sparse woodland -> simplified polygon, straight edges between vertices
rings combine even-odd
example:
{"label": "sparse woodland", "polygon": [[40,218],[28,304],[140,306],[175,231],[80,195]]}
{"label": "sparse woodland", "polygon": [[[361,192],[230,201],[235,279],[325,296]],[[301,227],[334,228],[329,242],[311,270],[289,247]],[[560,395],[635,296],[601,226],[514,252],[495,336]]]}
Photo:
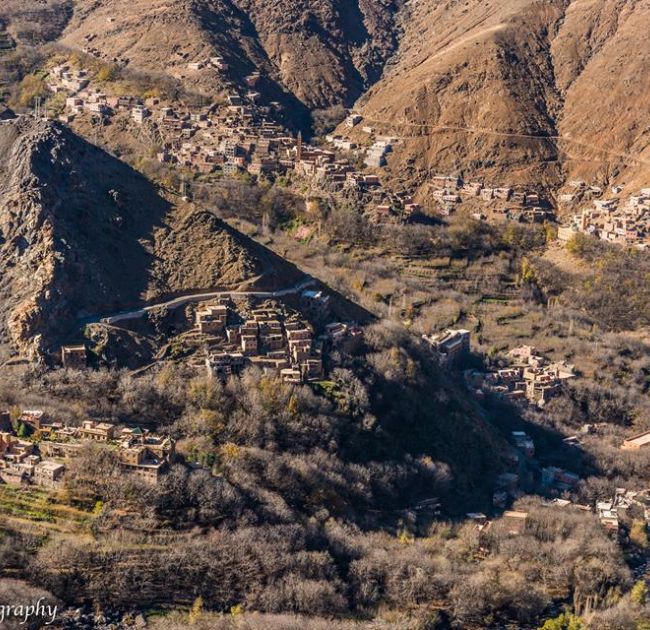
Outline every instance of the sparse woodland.
{"label": "sparse woodland", "polygon": [[[551,611],[555,602],[567,602],[579,613],[597,614],[621,624],[598,627],[631,628],[643,613],[643,602],[629,604],[634,581],[617,546],[592,515],[575,510],[557,512],[531,497],[516,504],[530,513],[524,533],[513,538],[497,520],[488,533],[479,535],[474,524],[436,518],[412,508],[421,500],[436,497],[460,514],[475,504],[483,491],[475,482],[499,471],[499,440],[471,407],[459,403],[424,351],[397,327],[378,325],[367,333],[365,345],[339,352],[329,393],[286,386],[253,372],[225,384],[190,375],[171,366],[154,375],[134,379],[125,372],[55,372],[35,374],[16,384],[5,383],[0,391],[2,405],[40,404],[73,424],[87,415],[139,423],[172,433],[182,457],[158,486],[144,486],[122,475],[110,451],[94,445],[72,463],[60,499],[95,511],[89,536],[34,538],[14,532],[2,538],[1,568],[18,567],[22,576],[70,605],[93,602],[101,608],[149,608],[165,603],[192,608],[198,627],[229,627],[230,610],[258,611],[269,628],[293,627],[295,613],[307,617],[373,616],[384,610],[409,611],[412,628],[483,627],[503,620],[529,627]],[[186,622],[172,617],[154,627],[175,628]],[[635,474],[620,461],[621,474]],[[463,445],[461,424],[470,435]]]}

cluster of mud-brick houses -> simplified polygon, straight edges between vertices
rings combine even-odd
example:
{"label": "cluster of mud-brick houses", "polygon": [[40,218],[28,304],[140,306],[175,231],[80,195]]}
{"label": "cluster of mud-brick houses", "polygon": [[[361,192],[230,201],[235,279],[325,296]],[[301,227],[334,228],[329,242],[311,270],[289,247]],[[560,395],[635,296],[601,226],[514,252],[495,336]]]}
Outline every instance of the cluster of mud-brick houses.
{"label": "cluster of mud-brick houses", "polygon": [[[228,296],[211,303],[204,304],[196,311],[196,327],[198,332],[206,336],[208,351],[205,363],[209,375],[223,378],[240,373],[246,366],[256,366],[266,374],[278,377],[288,383],[301,383],[321,379],[323,374],[323,347],[326,342],[337,343],[341,338],[360,334],[360,329],[349,324],[335,323],[327,326],[325,335],[316,338],[311,324],[297,315],[277,306],[254,308],[244,313],[239,310]],[[318,318],[328,311],[329,297],[320,291],[304,291],[301,296],[302,310]]]}
{"label": "cluster of mud-brick houses", "polygon": [[[136,96],[107,94],[94,79],[92,71],[64,64],[50,68],[47,80],[50,90],[67,94],[64,121],[71,122],[77,115],[86,114],[99,121],[107,121],[116,114],[125,113],[137,124],[145,126],[162,148],[156,157],[161,163],[178,166],[198,174],[220,173],[231,176],[246,172],[255,176],[279,176],[291,173],[310,182],[313,187],[353,199],[372,223],[404,222],[418,215],[423,209],[409,191],[390,191],[384,188],[377,173],[398,140],[389,136],[375,135],[372,127],[364,128],[371,136],[371,144],[362,146],[341,135],[327,135],[323,147],[305,143],[299,133],[296,137],[273,120],[280,106],[276,101],[264,106],[256,88],[261,77],[256,71],[243,79],[244,90],[233,86],[222,102],[191,109],[156,98],[143,99]],[[646,188],[624,200],[620,198],[622,187],[612,187],[612,199],[593,199],[603,195],[603,189],[578,181],[568,182],[569,191],[557,197],[561,206],[573,205],[591,197],[593,205],[575,214],[569,223],[559,228],[559,238],[566,241],[577,232],[592,234],[605,241],[646,248],[650,242],[650,189]],[[439,174],[429,179],[430,199],[444,215],[466,205],[476,220],[510,220],[533,223],[555,220],[555,209],[542,192],[519,186],[495,186],[476,181],[466,181],[455,175]],[[199,72],[207,68],[223,74],[230,68],[221,56],[187,63],[189,72]],[[361,124],[362,116],[351,113],[344,126],[351,128]],[[361,159],[366,169],[358,168]]]}
{"label": "cluster of mud-brick houses", "polygon": [[561,362],[552,362],[540,355],[534,347],[528,346],[524,346],[511,350],[508,354],[509,366],[484,372],[469,370],[464,373],[465,380],[469,387],[479,396],[491,394],[513,401],[528,403],[542,407],[553,397],[559,394],[563,385],[567,381],[576,377],[574,366]]}
{"label": "cluster of mud-brick houses", "polygon": [[[545,501],[542,505],[548,509],[566,510],[571,509],[595,513],[604,529],[616,536],[621,530],[621,524],[629,524],[636,520],[650,525],[650,490],[632,491],[625,488],[617,488],[612,498],[596,501],[594,506],[577,503],[572,500],[558,497]],[[526,531],[529,521],[529,513],[522,510],[505,510],[501,516],[499,522],[509,535],[520,535]],[[467,518],[476,524],[476,531],[480,539],[485,536],[494,526],[496,522],[489,519],[483,512],[471,512],[466,514]]]}
{"label": "cluster of mud-brick houses", "polygon": [[[576,377],[574,366],[561,362],[552,362],[540,355],[533,346],[523,346],[512,350],[507,354],[508,366],[486,371],[469,369],[463,372],[465,382],[476,397],[481,398],[489,394],[513,401],[529,403],[542,408],[551,397],[557,396],[565,382]],[[460,366],[469,357],[471,332],[462,329],[454,330],[450,329],[438,334],[424,335],[423,339],[431,346],[442,366]]]}
{"label": "cluster of mud-brick houses", "polygon": [[174,441],[168,437],[156,435],[137,427],[127,427],[88,419],[79,426],[66,426],[41,409],[21,410],[13,420],[9,412],[0,412],[0,481],[15,484],[33,484],[50,488],[57,488],[64,479],[67,462],[80,454],[87,443],[98,443],[110,446],[125,474],[131,474],[148,483],[157,483],[160,477],[167,469],[175,454]]}
{"label": "cluster of mud-brick houses", "polygon": [[[560,227],[558,233],[559,240],[568,241],[577,233],[590,234],[606,242],[646,249],[650,244],[650,188],[643,188],[638,193],[625,198],[620,197],[622,189],[618,187],[613,187],[612,192],[615,196],[608,199],[597,199],[592,201],[592,205],[584,208],[572,217],[569,223]],[[566,203],[573,203],[574,195],[567,194],[565,197]]]}
{"label": "cluster of mud-brick houses", "polygon": [[[634,519],[650,525],[650,490],[629,490],[625,488],[616,488],[612,498],[608,497],[597,500],[589,506],[574,501],[575,491],[581,479],[577,474],[555,465],[542,466],[536,459],[535,441],[526,431],[516,430],[511,432],[510,439],[512,447],[509,457],[514,467],[514,471],[503,473],[497,477],[493,497],[493,505],[498,508],[504,508],[512,501],[520,498],[532,490],[545,497],[543,505],[549,508],[560,509],[568,509],[572,508],[595,513],[604,528],[613,533],[618,533],[622,524],[629,525]],[[518,510],[503,512],[503,522],[508,528],[509,534],[519,534],[525,529],[528,513]],[[484,513],[469,513],[467,517],[476,522],[480,532],[491,525]],[[528,469],[526,486],[528,491],[521,489],[522,479],[520,471]]]}
{"label": "cluster of mud-brick houses", "polygon": [[431,180],[432,196],[442,208],[443,214],[450,215],[465,203],[472,203],[472,217],[478,220],[508,220],[531,223],[538,223],[555,220],[555,213],[552,206],[542,193],[519,186],[495,186],[476,181],[465,181],[460,177],[453,175],[436,175]]}
{"label": "cluster of mud-brick houses", "polygon": [[[67,93],[65,121],[70,123],[78,115],[85,113],[99,121],[107,121],[117,114],[126,113],[136,124],[144,126],[162,148],[156,156],[161,163],[180,167],[199,174],[219,173],[230,176],[246,173],[256,176],[279,176],[291,173],[310,182],[313,187],[351,199],[360,207],[368,220],[374,223],[394,223],[408,221],[420,213],[422,208],[409,191],[390,191],[382,186],[377,170],[386,165],[386,158],[398,140],[391,137],[372,134],[371,144],[362,146],[340,135],[327,135],[323,147],[306,143],[299,133],[296,137],[274,121],[280,104],[262,105],[256,87],[261,78],[258,72],[243,79],[247,92],[233,86],[223,102],[191,109],[156,98],[141,99],[135,96],[106,94],[98,85],[90,71],[61,65],[50,69],[47,82],[53,91]],[[447,215],[465,202],[472,202],[473,216],[481,220],[498,218],[538,223],[555,217],[552,207],[540,193],[508,186],[495,187],[476,182],[464,182],[459,176],[437,175],[431,179],[431,199]],[[188,63],[188,71],[199,72],[206,68],[227,71],[228,65],[221,56]],[[351,114],[344,123],[348,128],[358,125],[362,119],[358,114]],[[365,169],[356,166],[361,160]]]}

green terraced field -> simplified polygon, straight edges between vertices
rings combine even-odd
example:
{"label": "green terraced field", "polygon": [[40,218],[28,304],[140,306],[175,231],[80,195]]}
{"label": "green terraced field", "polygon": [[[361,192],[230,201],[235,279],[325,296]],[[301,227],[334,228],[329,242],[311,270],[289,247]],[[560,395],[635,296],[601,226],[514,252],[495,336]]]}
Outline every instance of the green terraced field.
{"label": "green terraced field", "polygon": [[56,501],[56,495],[40,488],[26,488],[7,485],[0,485],[0,518],[4,518],[9,526],[18,522],[30,522],[51,529],[61,531],[81,531],[87,529],[93,519],[93,514]]}

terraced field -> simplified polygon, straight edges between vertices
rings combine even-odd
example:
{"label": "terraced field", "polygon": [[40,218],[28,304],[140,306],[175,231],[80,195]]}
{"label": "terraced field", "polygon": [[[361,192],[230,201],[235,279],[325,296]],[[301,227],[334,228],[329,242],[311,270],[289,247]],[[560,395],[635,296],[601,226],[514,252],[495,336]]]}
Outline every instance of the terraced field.
{"label": "terraced field", "polygon": [[40,488],[25,488],[8,485],[0,485],[0,530],[16,529],[24,533],[45,534],[55,532],[80,534],[88,531],[94,517],[93,513],[75,508],[58,501],[56,495]]}

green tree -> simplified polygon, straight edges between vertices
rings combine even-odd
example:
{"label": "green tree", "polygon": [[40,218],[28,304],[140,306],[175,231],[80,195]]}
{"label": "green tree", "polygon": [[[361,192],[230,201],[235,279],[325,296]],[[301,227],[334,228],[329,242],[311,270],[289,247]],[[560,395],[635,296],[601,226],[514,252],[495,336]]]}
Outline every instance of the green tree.
{"label": "green tree", "polygon": [[17,437],[20,438],[28,438],[31,432],[29,426],[22,422],[18,422],[16,432]]}
{"label": "green tree", "polygon": [[547,620],[540,628],[540,630],[585,630],[586,627],[582,619],[570,613],[561,613],[557,618]]}
{"label": "green tree", "polygon": [[644,580],[638,580],[634,585],[630,593],[630,598],[633,603],[639,606],[644,606],[648,600],[648,588]]}

